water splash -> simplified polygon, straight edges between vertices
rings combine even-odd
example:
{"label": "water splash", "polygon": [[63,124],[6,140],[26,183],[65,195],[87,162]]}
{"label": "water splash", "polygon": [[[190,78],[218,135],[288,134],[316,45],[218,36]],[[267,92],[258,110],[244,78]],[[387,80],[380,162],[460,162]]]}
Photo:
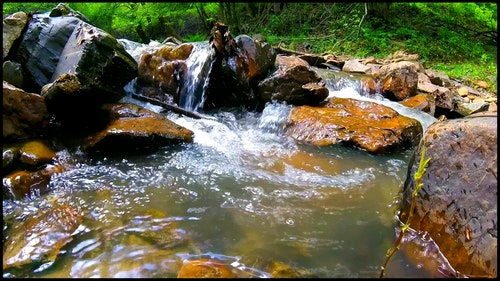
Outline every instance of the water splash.
{"label": "water splash", "polygon": [[313,67],[313,70],[324,80],[326,88],[329,90],[329,94],[328,98],[334,97],[347,98],[373,102],[392,108],[400,114],[417,120],[421,123],[424,133],[430,125],[438,121],[436,118],[422,111],[404,106],[397,102],[392,101],[384,97],[379,93],[370,94],[363,86],[361,82],[364,77],[368,77],[367,75],[357,74],[352,74],[339,71],[323,69]]}
{"label": "water splash", "polygon": [[[409,258],[411,260],[416,264],[418,269],[423,269],[429,273],[432,277],[439,278],[466,278],[466,276],[453,268],[448,260],[440,250],[439,247],[426,231],[417,231],[411,228],[407,228],[407,230],[404,234],[401,247]],[[396,227],[396,233],[399,233],[399,229]]]}
{"label": "water splash", "polygon": [[329,97],[351,98],[358,100],[374,102],[391,108],[396,111],[400,114],[417,120],[421,123],[424,133],[430,125],[438,121],[436,118],[426,113],[416,109],[410,108],[396,102],[388,100],[379,95],[365,96],[358,90],[351,86],[345,87],[339,90],[335,90],[329,87],[327,82],[326,85],[330,92]]}

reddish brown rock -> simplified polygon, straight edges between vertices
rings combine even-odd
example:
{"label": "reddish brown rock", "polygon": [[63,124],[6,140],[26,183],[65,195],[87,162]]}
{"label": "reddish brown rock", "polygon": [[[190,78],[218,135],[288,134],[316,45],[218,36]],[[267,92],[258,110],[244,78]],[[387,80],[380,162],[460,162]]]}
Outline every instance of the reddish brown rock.
{"label": "reddish brown rock", "polygon": [[426,158],[431,158],[422,181],[423,185],[417,197],[415,212],[410,224],[413,229],[428,232],[430,237],[438,244],[441,251],[455,269],[464,274],[473,277],[487,276],[496,277],[497,272],[497,113],[491,113],[433,123],[426,131],[416,152],[416,156],[410,163],[407,179],[404,186],[401,207],[403,220],[405,222],[415,184],[413,176],[418,168],[422,147],[426,147]]}
{"label": "reddish brown rock", "polygon": [[379,86],[376,80],[372,77],[363,77],[360,82],[361,82],[361,89],[365,92],[370,94],[374,94],[378,92],[379,92]]}
{"label": "reddish brown rock", "polygon": [[[240,52],[240,54],[234,57],[234,60],[236,68],[236,72],[242,85],[248,86],[254,80],[261,77],[264,74],[274,65],[276,55],[272,47],[264,42],[257,41],[246,35],[239,35],[234,40],[237,47]],[[231,59],[230,57],[228,64],[231,65]]]}
{"label": "reddish brown rock", "polygon": [[193,260],[185,261],[178,273],[177,278],[235,278],[238,276],[232,272],[231,268],[227,265],[218,261],[214,259],[206,259]]}
{"label": "reddish brown rock", "polygon": [[62,204],[56,203],[49,208],[41,211],[26,220],[15,222],[11,227],[13,231],[8,230],[4,247],[3,258],[3,270],[15,267],[19,268],[23,266],[46,263],[55,261],[61,250],[66,244],[72,241],[72,234],[82,222],[82,215],[79,211],[67,204]]}
{"label": "reddish brown rock", "polygon": [[181,80],[186,71],[186,65],[185,61],[191,53],[194,47],[192,44],[183,44],[178,46],[172,45],[166,45],[155,51],[142,55],[139,61],[137,82],[141,87],[145,88],[145,95],[149,97],[157,99],[164,102],[171,103],[169,102],[179,103],[179,94],[181,90]]}
{"label": "reddish brown rock", "polygon": [[28,93],[11,85],[4,81],[3,84],[3,108],[2,112],[3,122],[3,137],[9,139],[22,139],[30,137],[36,137],[40,135],[47,126],[49,122],[49,117],[44,98],[38,94]]}
{"label": "reddish brown rock", "polygon": [[208,76],[208,84],[205,93],[206,100],[203,104],[203,109],[208,110],[220,107],[235,107],[244,106],[248,108],[254,108],[261,105],[260,96],[255,94],[257,84],[262,78],[268,74],[268,70],[274,66],[276,55],[274,48],[265,42],[258,41],[253,39],[247,35],[240,35],[233,39],[228,35],[223,53],[216,52]]}
{"label": "reddish brown rock", "polygon": [[382,92],[384,96],[391,100],[399,101],[415,95],[416,93],[418,82],[418,75],[419,67],[416,62],[401,61],[382,66],[380,69],[380,75],[382,82]]}
{"label": "reddish brown rock", "polygon": [[295,56],[277,56],[275,63],[275,71],[265,79],[259,83],[259,91],[261,99],[266,102],[274,101],[285,102],[296,105],[316,105],[323,101],[328,95],[328,90],[317,73],[311,69],[307,62]]}
{"label": "reddish brown rock", "polygon": [[325,107],[300,106],[292,109],[286,124],[286,133],[298,141],[319,146],[331,145],[336,143],[357,147],[377,154],[395,151],[395,150],[410,147],[418,142],[423,130],[421,124],[416,120],[399,114],[391,108],[373,102],[342,98],[331,98]]}
{"label": "reddish brown rock", "polygon": [[21,146],[20,151],[20,158],[21,162],[32,166],[36,166],[47,163],[55,159],[57,155],[48,145],[41,141],[36,140],[27,142]]}
{"label": "reddish brown rock", "polygon": [[130,151],[142,149],[156,148],[179,143],[187,143],[192,142],[194,133],[187,129],[174,123],[162,115],[151,111],[133,104],[106,104],[103,109],[108,111],[111,120],[104,129],[88,137],[84,144],[84,149],[90,151],[99,151],[113,153],[113,152]]}
{"label": "reddish brown rock", "polygon": [[32,195],[42,195],[47,193],[47,187],[53,174],[62,172],[64,169],[63,165],[58,164],[56,165],[47,165],[41,169],[34,171],[25,171],[25,170],[13,172],[7,175],[3,179],[3,185],[6,190],[11,198],[22,199]]}
{"label": "reddish brown rock", "polygon": [[416,109],[427,113],[432,116],[434,116],[435,112],[436,104],[435,106],[435,101],[432,95],[426,94],[418,94],[415,96],[411,97],[399,102],[403,105],[407,107]]}

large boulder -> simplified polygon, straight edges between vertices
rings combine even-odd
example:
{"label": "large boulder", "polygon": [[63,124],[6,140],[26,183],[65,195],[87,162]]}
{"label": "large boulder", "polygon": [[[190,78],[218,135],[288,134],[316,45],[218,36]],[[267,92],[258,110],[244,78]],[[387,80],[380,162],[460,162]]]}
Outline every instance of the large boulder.
{"label": "large boulder", "polygon": [[268,70],[274,66],[276,57],[276,53],[272,47],[272,46],[264,42],[257,41],[246,35],[240,35],[235,38],[235,42],[240,51],[240,55],[230,58],[228,62],[228,66],[233,66],[232,60],[234,60],[235,69],[233,69],[238,76],[242,84],[249,87],[254,80],[262,77],[262,75],[267,74]]}
{"label": "large boulder", "polygon": [[423,129],[418,120],[403,116],[390,108],[373,102],[344,98],[329,98],[328,104],[323,107],[300,106],[292,109],[285,126],[285,132],[297,141],[318,146],[337,144],[352,146],[362,149],[374,154],[388,153],[407,148],[417,144],[422,134]]}
{"label": "large boulder", "polygon": [[492,112],[469,117],[444,121],[432,124],[425,133],[415,153],[415,158],[410,161],[407,179],[402,190],[403,196],[400,205],[402,221],[406,221],[412,195],[415,188],[415,181],[413,177],[419,165],[423,145],[427,148],[425,158],[431,158],[422,181],[423,185],[416,199],[415,211],[410,223],[411,228],[420,231],[427,231],[454,268],[465,275],[474,276],[489,276],[496,277],[497,273],[497,115]]}
{"label": "large boulder", "polygon": [[295,56],[286,56],[278,55],[275,60],[274,71],[266,78],[259,83],[258,88],[258,92],[262,101],[267,102],[273,101],[284,102],[295,105],[317,105],[323,101],[328,97],[329,91],[325,86],[321,78],[310,66],[306,61]]}
{"label": "large boulder", "polygon": [[164,116],[134,104],[121,103],[115,104],[106,104],[102,106],[103,111],[109,121],[105,128],[86,138],[83,145],[84,150],[91,152],[99,152],[105,154],[111,154],[127,152],[142,151],[175,144],[192,142],[194,133],[190,130],[174,123]]}
{"label": "large boulder", "polygon": [[[222,57],[216,50],[215,59],[210,74],[208,87],[203,109],[211,109],[220,107],[245,106],[252,108],[260,104],[260,97],[254,93],[259,81],[266,76],[269,70],[274,66],[276,55],[275,50],[265,42],[258,41],[253,39],[247,35],[240,35],[235,38],[229,40],[230,44],[229,52],[223,52]],[[217,50],[217,43],[213,46]]]}
{"label": "large boulder", "polygon": [[382,66],[379,71],[382,82],[382,94],[388,99],[396,101],[400,101],[413,96],[417,93],[418,79],[418,72],[423,70],[421,63],[409,61],[399,61]]}
{"label": "large boulder", "polygon": [[75,97],[79,102],[96,103],[115,102],[125,95],[123,88],[130,81],[137,76],[137,63],[111,35],[89,24],[74,16],[50,16],[50,12],[33,15],[15,56],[17,62],[21,63],[25,75],[23,88],[29,91],[37,93],[43,86],[56,80],[60,75],[70,73],[76,74],[81,84],[81,89]]}
{"label": "large boulder", "polygon": [[49,116],[45,102],[43,97],[37,94],[32,93],[28,93],[4,81],[3,84],[3,104],[2,108],[3,126],[3,138],[9,140],[19,140],[37,136],[43,133],[49,122]]}

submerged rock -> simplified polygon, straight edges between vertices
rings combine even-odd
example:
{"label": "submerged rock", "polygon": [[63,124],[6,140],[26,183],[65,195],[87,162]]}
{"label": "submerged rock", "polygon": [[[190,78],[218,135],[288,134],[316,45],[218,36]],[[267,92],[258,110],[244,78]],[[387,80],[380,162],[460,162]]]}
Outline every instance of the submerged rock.
{"label": "submerged rock", "polygon": [[233,274],[231,267],[214,259],[209,259],[205,258],[205,259],[185,261],[178,273],[177,278],[236,278],[237,276],[234,272]]}
{"label": "submerged rock", "polygon": [[15,223],[7,229],[8,233],[4,246],[3,259],[3,269],[19,268],[23,266],[33,264],[41,265],[44,267],[50,266],[55,260],[65,245],[72,241],[72,236],[75,231],[82,222],[82,214],[74,208],[66,204],[60,204],[56,203],[49,208],[44,210],[22,222]]}

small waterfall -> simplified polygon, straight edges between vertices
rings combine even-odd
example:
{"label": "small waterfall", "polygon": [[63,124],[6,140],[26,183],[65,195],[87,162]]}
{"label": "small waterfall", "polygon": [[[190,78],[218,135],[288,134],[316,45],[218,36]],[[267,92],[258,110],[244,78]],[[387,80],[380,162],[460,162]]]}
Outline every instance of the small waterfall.
{"label": "small waterfall", "polygon": [[190,111],[197,111],[203,106],[205,99],[205,91],[209,83],[208,75],[214,61],[214,50],[210,45],[208,41],[200,42],[193,43],[194,47],[193,51],[186,61],[187,69],[183,77],[180,97],[179,106]]}
{"label": "small waterfall", "polygon": [[363,89],[361,81],[364,75],[358,74],[350,74],[344,72],[313,68],[325,82],[325,86],[329,89],[329,97],[351,98],[361,100],[374,102],[392,108],[400,114],[417,120],[421,123],[424,133],[429,126],[437,121],[436,118],[422,111],[407,107],[397,102],[392,101],[383,97],[380,93],[372,94],[367,93],[365,89]]}

